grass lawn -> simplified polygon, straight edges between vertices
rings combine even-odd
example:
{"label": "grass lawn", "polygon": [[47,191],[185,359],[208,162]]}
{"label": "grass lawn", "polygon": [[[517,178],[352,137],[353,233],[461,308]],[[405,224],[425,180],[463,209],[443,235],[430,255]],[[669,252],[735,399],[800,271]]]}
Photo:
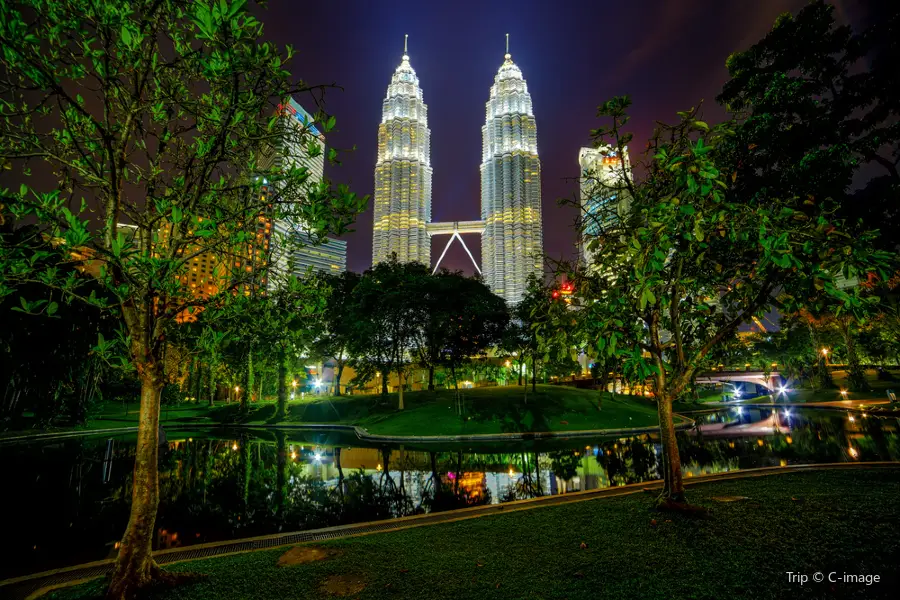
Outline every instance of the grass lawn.
{"label": "grass lawn", "polygon": [[[605,599],[846,598],[895,598],[900,572],[900,470],[855,469],[778,475],[694,486],[688,489],[690,500],[712,508],[712,518],[702,520],[649,512],[650,498],[644,494],[595,500],[321,543],[327,559],[293,566],[275,566],[285,548],[172,565],[172,571],[190,571],[207,575],[196,582],[151,596],[163,600],[225,600],[243,598],[331,598],[325,586],[352,592],[348,597],[364,599],[438,598],[535,599]],[[879,584],[812,582],[815,572],[880,575]],[[54,593],[53,598],[70,600],[100,597],[105,582],[101,580]],[[788,570],[811,577],[805,585],[788,582]],[[717,496],[747,496],[746,500],[727,502],[714,501]]]}
{"label": "grass lawn", "polygon": [[[614,400],[610,394],[561,386],[539,385],[535,393],[528,389],[527,399],[522,386],[487,387],[461,390],[464,414],[461,418],[457,413],[454,390],[406,392],[404,398],[406,407],[402,412],[397,409],[398,399],[396,393],[383,397],[377,395],[331,396],[307,396],[306,400],[289,402],[287,418],[275,420],[276,406],[273,402],[252,404],[248,413],[242,414],[238,403],[218,404],[212,409],[203,404],[162,407],[160,418],[162,424],[189,424],[198,426],[220,424],[266,425],[317,423],[359,425],[376,434],[415,436],[587,430],[655,426],[657,422],[656,405],[645,398],[617,395]],[[99,417],[89,423],[88,430],[137,426],[138,405],[110,404],[100,411]]]}
{"label": "grass lawn", "polygon": [[232,417],[248,424],[261,423],[275,424],[334,423],[359,425],[376,434],[416,436],[478,434],[510,432],[565,431],[655,426],[657,422],[655,404],[643,399],[619,396],[613,399],[607,394],[561,386],[539,385],[535,393],[529,389],[526,401],[523,387],[514,386],[479,388],[461,390],[463,401],[463,417],[458,416],[453,390],[408,392],[404,394],[405,410],[397,410],[398,396],[392,393],[385,398],[373,395],[364,395],[316,398],[290,403],[287,418],[282,421],[274,421],[275,405],[257,406],[248,416],[240,417],[236,406],[222,407],[213,412],[213,419],[226,421]]}

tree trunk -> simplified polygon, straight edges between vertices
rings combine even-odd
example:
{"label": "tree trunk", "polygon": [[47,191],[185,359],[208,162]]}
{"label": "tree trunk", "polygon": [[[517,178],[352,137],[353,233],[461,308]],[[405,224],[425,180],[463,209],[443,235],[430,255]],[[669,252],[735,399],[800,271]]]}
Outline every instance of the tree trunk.
{"label": "tree trunk", "polygon": [[382,375],[381,379],[382,389],[381,394],[385,397],[388,393],[388,378],[389,372],[385,371],[381,371]]}
{"label": "tree trunk", "polygon": [[852,324],[848,318],[842,318],[838,320],[839,322],[839,327],[847,352],[848,374],[849,388],[853,391],[863,392],[871,390],[865,375],[865,371],[860,362],[855,343],[855,336],[852,328]]}
{"label": "tree trunk", "polygon": [[685,501],[679,453],[674,425],[672,406],[672,399],[664,392],[657,391],[658,416],[660,425],[660,439],[664,454],[663,469],[664,489],[660,500],[681,503]]}
{"label": "tree trunk", "polygon": [[341,390],[340,388],[344,366],[343,360],[339,360],[336,364],[335,378],[334,387],[334,396],[341,396]]}
{"label": "tree trunk", "polygon": [[517,369],[518,373],[518,386],[522,386],[523,384],[523,375],[522,373],[523,369],[523,365],[522,361],[520,361],[518,366],[519,368]]}
{"label": "tree trunk", "polygon": [[278,371],[277,406],[276,420],[284,419],[286,415],[287,391],[287,385],[286,381],[287,373],[287,368],[286,359],[283,354],[279,354]]}
{"label": "tree trunk", "polygon": [[435,391],[434,378],[434,366],[429,364],[428,379],[428,391]]}
{"label": "tree trunk", "polygon": [[258,389],[257,399],[258,403],[263,401],[263,393],[264,375],[264,371],[260,370],[258,374],[258,380],[259,380],[257,389]]}
{"label": "tree trunk", "polygon": [[129,521],[121,543],[106,597],[110,600],[117,600],[135,597],[140,589],[145,588],[159,578],[160,570],[151,556],[155,522],[159,500],[158,473],[158,455],[160,398],[163,385],[162,367],[154,364],[139,366],[141,377],[141,400],[139,412],[139,423],[133,477],[132,498]]}
{"label": "tree trunk", "polygon": [[245,379],[243,387],[243,394],[239,395],[240,405],[240,411],[245,414],[249,409],[249,404],[254,388],[253,361],[253,355],[252,350],[248,354],[248,358],[247,369],[245,373]]}
{"label": "tree trunk", "polygon": [[813,388],[832,389],[834,385],[827,363],[826,357],[822,354],[816,329],[811,320],[807,320],[807,324],[815,358],[813,378]]}
{"label": "tree trunk", "polygon": [[608,391],[609,381],[609,372],[604,363],[601,375],[599,388],[600,388],[601,393],[605,393]]}
{"label": "tree trunk", "polygon": [[532,359],[532,391],[536,393],[536,356],[533,356]]}
{"label": "tree trunk", "polygon": [[214,406],[214,402],[216,398],[217,392],[217,384],[215,376],[215,371],[214,367],[211,363],[209,369],[209,377],[208,381],[209,387],[209,406],[212,407]]}
{"label": "tree trunk", "polygon": [[399,392],[399,402],[398,409],[403,411],[404,407],[404,396],[403,367],[397,369],[398,376]]}
{"label": "tree trunk", "polygon": [[193,385],[193,402],[199,402],[202,388],[202,382],[204,370],[201,362],[199,358],[195,358],[194,362],[195,366],[194,370],[195,374]]}

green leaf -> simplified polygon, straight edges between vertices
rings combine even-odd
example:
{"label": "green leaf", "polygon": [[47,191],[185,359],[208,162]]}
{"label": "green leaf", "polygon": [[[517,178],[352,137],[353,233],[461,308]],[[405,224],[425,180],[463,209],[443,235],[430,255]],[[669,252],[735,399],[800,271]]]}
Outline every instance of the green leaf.
{"label": "green leaf", "polygon": [[55,302],[50,302],[47,307],[47,314],[48,316],[52,316],[57,312],[58,308],[58,304]]}
{"label": "green leaf", "polygon": [[131,47],[132,41],[132,35],[130,31],[127,26],[123,24],[121,28],[121,33],[120,33],[122,40],[126,46]]}
{"label": "green leaf", "polygon": [[180,223],[183,218],[183,212],[181,208],[177,206],[172,206],[171,218],[173,223]]}

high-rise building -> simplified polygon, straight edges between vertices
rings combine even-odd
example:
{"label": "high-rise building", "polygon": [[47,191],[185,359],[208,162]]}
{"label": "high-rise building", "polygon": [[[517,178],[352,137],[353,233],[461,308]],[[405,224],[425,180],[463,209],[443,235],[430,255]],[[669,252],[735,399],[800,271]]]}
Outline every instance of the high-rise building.
{"label": "high-rise building", "polygon": [[581,201],[579,243],[583,261],[587,264],[592,264],[592,254],[589,248],[589,242],[603,235],[604,230],[623,215],[628,208],[628,194],[625,184],[625,177],[631,178],[631,167],[627,147],[623,148],[622,157],[614,146],[604,144],[595,148],[581,148],[578,156],[580,171],[580,197]]}
{"label": "high-rise building", "polygon": [[322,242],[315,244],[310,236],[304,233],[297,233],[299,243],[293,253],[290,272],[296,276],[303,276],[311,269],[315,272],[338,274],[346,271],[347,253],[347,241],[325,238]]}
{"label": "high-rise building", "polygon": [[431,259],[430,239],[425,227],[431,218],[432,171],[430,160],[430,131],[427,124],[427,110],[417,76],[410,64],[405,45],[401,63],[394,72],[382,107],[382,120],[378,132],[378,150],[375,175],[373,231],[373,265],[390,259],[394,253],[401,262],[418,262],[428,265]]}
{"label": "high-rise building", "polygon": [[[274,234],[271,241],[269,289],[276,287],[289,277],[296,277],[305,275],[309,266],[328,272],[340,272],[346,268],[346,243],[326,238],[322,245],[329,245],[327,250],[312,247],[313,241],[306,231],[305,225],[289,218],[273,219]],[[292,98],[286,104],[279,107],[285,126],[291,128],[285,138],[287,147],[275,149],[260,161],[265,168],[274,164],[284,167],[304,167],[311,173],[307,185],[316,185],[324,179],[325,137],[314,124],[314,117]],[[309,147],[310,143],[318,144],[320,151],[314,156],[310,156]]]}
{"label": "high-rise building", "polygon": [[541,275],[543,270],[541,202],[541,169],[537,146],[536,127],[531,98],[521,71],[509,55],[507,35],[507,51],[504,61],[495,77],[486,106],[486,120],[483,130],[483,147],[481,169],[481,201],[484,230],[482,238],[482,269],[485,281],[492,291],[512,303],[518,302],[525,293],[529,274]]}

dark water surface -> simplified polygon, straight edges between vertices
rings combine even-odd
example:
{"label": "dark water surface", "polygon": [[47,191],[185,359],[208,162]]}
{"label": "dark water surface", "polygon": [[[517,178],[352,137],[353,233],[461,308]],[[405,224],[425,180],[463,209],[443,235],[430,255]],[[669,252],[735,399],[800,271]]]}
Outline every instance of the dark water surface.
{"label": "dark water surface", "polygon": [[[155,544],[158,549],[252,536],[390,518],[440,510],[633,483],[657,479],[661,452],[655,436],[516,442],[499,444],[379,445],[365,443],[344,432],[261,429],[247,429],[168,430],[166,445],[160,449],[160,505]],[[117,542],[127,523],[134,455],[134,436],[94,436],[39,443],[0,445],[3,474],[3,552],[7,558],[0,562],[0,579],[115,556]],[[856,412],[743,409],[697,416],[699,430],[678,434],[685,477],[765,466],[850,461],[900,460],[900,437],[897,417],[883,418]]]}

